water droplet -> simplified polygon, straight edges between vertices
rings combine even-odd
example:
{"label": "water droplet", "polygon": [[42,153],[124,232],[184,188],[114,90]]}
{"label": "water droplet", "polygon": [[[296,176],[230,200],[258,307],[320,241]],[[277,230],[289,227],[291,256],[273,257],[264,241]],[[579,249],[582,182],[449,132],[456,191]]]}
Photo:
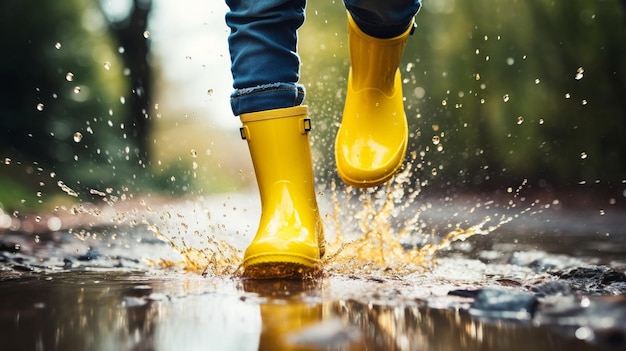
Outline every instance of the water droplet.
{"label": "water droplet", "polygon": [[4,164],[7,165],[11,164],[11,159],[7,157],[7,158],[4,159]]}
{"label": "water droplet", "polygon": [[575,76],[576,81],[577,80],[581,80],[583,77],[584,70],[583,67],[579,67],[577,70],[577,72]]}
{"label": "water droplet", "polygon": [[[35,221],[39,223],[40,221],[41,223],[41,216],[36,216]],[[39,240],[38,235],[36,239],[37,243],[39,241],[38,238]]]}
{"label": "water droplet", "polygon": [[414,90],[414,96],[418,98],[418,99],[422,99],[425,95],[425,89],[422,87],[416,87]]}
{"label": "water droplet", "polygon": [[77,87],[74,87],[73,91],[75,94],[79,94],[81,91],[81,87],[79,86],[75,86]]}
{"label": "water droplet", "polygon": [[588,103],[586,99],[583,99],[582,101],[582,105],[587,105],[587,103]]}
{"label": "water droplet", "polygon": [[571,97],[570,93],[566,93],[565,96],[566,99],[569,99]]}
{"label": "water droplet", "polygon": [[434,145],[438,145],[440,142],[440,137],[436,135],[432,137],[432,141]]}
{"label": "water droplet", "polygon": [[544,124],[544,119],[542,118],[539,119],[539,124],[542,125]]}
{"label": "water droplet", "polygon": [[196,158],[198,155],[196,150],[195,149],[191,149],[190,151],[190,155],[194,158]]}
{"label": "water droplet", "polygon": [[144,31],[143,33],[143,37],[147,39],[148,39],[150,35],[149,31]]}
{"label": "water droplet", "polygon": [[538,79],[535,79],[535,84],[540,84],[540,79],[536,78]]}
{"label": "water droplet", "polygon": [[77,193],[72,189],[69,186],[65,185],[63,181],[58,181],[57,184],[63,191],[69,195],[74,197],[78,197],[78,193]]}
{"label": "water droplet", "polygon": [[198,167],[198,163],[194,161],[192,164],[192,167],[195,171]]}
{"label": "water droplet", "polygon": [[604,209],[600,209],[600,215],[603,216],[605,215],[605,210]]}
{"label": "water droplet", "polygon": [[583,152],[580,153],[580,158],[582,159],[586,159],[588,157],[587,153],[583,151]]}
{"label": "water droplet", "polygon": [[107,61],[108,62],[104,62],[104,66],[105,70],[110,70],[111,68],[111,63]]}
{"label": "water droplet", "polygon": [[514,58],[510,57],[506,59],[506,61],[507,65],[511,66],[513,65],[515,61]]}
{"label": "water droplet", "polygon": [[39,103],[36,105],[36,109],[39,111],[43,111],[44,108],[44,104],[43,103]]}
{"label": "water droplet", "polygon": [[55,47],[58,51],[61,47],[62,46],[60,42],[56,42],[58,43],[55,43]]}
{"label": "water droplet", "polygon": [[75,134],[74,132],[73,138],[74,142],[78,143],[82,141],[83,136],[80,132],[76,132]]}
{"label": "water droplet", "polygon": [[433,176],[437,175],[438,172],[436,168],[432,168],[431,173]]}
{"label": "water droplet", "polygon": [[125,104],[125,97],[121,96],[123,97],[120,97],[120,102],[121,104]]}
{"label": "water droplet", "polygon": [[62,222],[60,218],[58,217],[53,216],[48,219],[47,222],[48,229],[52,231],[57,231],[61,229],[62,227]]}
{"label": "water droplet", "polygon": [[68,72],[66,75],[66,77],[65,77],[67,81],[71,81],[69,82],[73,81],[74,77],[74,74],[72,72]]}
{"label": "water droplet", "polygon": [[524,120],[523,116],[518,116],[517,119],[517,124],[520,125],[524,122]]}
{"label": "water droplet", "polygon": [[214,91],[212,88],[209,88],[207,91],[208,95],[212,95]]}
{"label": "water droplet", "polygon": [[503,101],[506,102],[508,102],[510,99],[509,94],[505,94],[503,97]]}

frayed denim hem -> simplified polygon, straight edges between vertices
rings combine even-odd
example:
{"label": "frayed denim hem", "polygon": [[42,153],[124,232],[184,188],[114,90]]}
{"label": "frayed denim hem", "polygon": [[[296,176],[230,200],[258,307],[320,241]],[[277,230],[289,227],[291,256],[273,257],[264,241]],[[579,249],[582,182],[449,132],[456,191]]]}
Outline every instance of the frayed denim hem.
{"label": "frayed denim hem", "polygon": [[248,88],[237,89],[232,93],[230,102],[232,111],[236,117],[244,113],[248,113],[283,108],[298,106],[303,103],[305,95],[305,89],[303,85],[295,83],[271,83]]}

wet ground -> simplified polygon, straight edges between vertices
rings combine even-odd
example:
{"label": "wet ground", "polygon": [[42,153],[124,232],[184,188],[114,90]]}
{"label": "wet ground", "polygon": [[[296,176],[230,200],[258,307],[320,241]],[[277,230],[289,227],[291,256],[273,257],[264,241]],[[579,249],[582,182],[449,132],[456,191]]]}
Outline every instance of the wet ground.
{"label": "wet ground", "polygon": [[[490,201],[439,200],[391,208],[372,205],[353,199],[338,200],[326,194],[320,199],[329,233],[349,242],[371,235],[369,253],[380,252],[379,260],[359,258],[353,246],[332,245],[323,277],[301,281],[251,281],[238,276],[241,251],[253,233],[258,214],[255,196],[236,194],[154,206],[144,201],[112,206],[81,206],[32,217],[21,214],[0,214],[0,350],[466,350],[626,350],[626,213],[623,208],[565,210],[556,203],[531,202],[516,206]],[[398,235],[398,248],[376,243],[376,234],[386,240],[385,234]],[[442,245],[446,233],[457,233],[456,241]],[[426,256],[414,255],[434,247],[439,244]],[[338,207],[345,200],[358,206]]]}

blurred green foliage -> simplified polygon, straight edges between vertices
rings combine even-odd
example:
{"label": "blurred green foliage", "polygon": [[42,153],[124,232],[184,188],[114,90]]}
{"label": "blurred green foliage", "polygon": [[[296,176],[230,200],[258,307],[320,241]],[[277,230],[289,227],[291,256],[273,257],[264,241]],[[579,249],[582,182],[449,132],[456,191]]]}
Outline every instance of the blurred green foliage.
{"label": "blurred green foliage", "polygon": [[[30,190],[22,194],[21,202],[24,207],[38,206],[46,194],[60,191],[56,184],[60,180],[72,187],[95,187],[114,186],[129,175],[125,167],[120,167],[119,162],[127,157],[134,148],[131,140],[126,139],[119,128],[125,117],[125,109],[120,100],[125,84],[121,67],[118,63],[116,49],[104,29],[105,23],[97,9],[86,2],[75,0],[59,2],[39,2],[9,0],[0,2],[0,47],[4,48],[0,60],[0,81],[2,86],[0,96],[0,154],[3,160],[2,177],[21,184]],[[0,202],[11,204],[5,181],[0,196]]]}
{"label": "blurred green foliage", "polygon": [[[146,161],[139,145],[147,136],[136,134],[135,115],[143,120],[144,115],[132,113],[137,89],[134,83],[137,69],[129,67],[123,56],[129,50],[119,43],[121,38],[112,35],[112,27],[103,14],[96,1],[71,0],[59,2],[40,2],[9,0],[0,2],[0,45],[3,53],[0,57],[0,167],[0,209],[26,209],[46,206],[46,200],[75,191],[81,200],[108,194],[117,196],[131,188],[134,192],[150,186],[166,191],[175,189],[159,186],[165,182],[159,178],[169,176],[146,173]],[[137,29],[138,33],[130,33],[145,41],[142,30]],[[145,56],[138,58],[140,64],[147,65]]]}
{"label": "blurred green foliage", "polygon": [[[409,150],[416,153],[420,170],[415,177],[441,188],[497,188],[520,185],[524,178],[532,185],[554,189],[569,189],[583,182],[598,183],[607,190],[622,192],[626,175],[626,18],[624,14],[625,2],[616,0],[568,1],[529,0],[521,1],[478,0],[474,1],[432,0],[424,2],[424,7],[416,17],[417,29],[409,40],[401,67],[407,114],[412,134]],[[309,3],[308,16],[300,37],[300,50],[303,62],[302,81],[308,88],[307,103],[311,109],[315,124],[314,142],[317,150],[332,150],[336,125],[340,122],[347,72],[349,64],[345,14],[341,1],[328,0]],[[319,151],[318,173],[323,178],[333,177],[334,161],[332,152]],[[432,137],[440,139],[436,146]]]}

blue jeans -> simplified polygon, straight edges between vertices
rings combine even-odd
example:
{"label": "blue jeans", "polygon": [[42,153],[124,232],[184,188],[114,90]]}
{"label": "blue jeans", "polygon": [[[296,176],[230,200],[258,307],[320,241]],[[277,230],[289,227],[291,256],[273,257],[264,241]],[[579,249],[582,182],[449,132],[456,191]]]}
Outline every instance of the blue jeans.
{"label": "blue jeans", "polygon": [[[273,109],[297,106],[303,103],[305,92],[304,87],[298,83],[300,60],[296,50],[297,36],[296,31],[304,22],[306,0],[225,0],[230,9],[226,16],[226,22],[231,30],[228,40],[231,59],[231,70],[234,80],[233,85],[234,91],[231,96],[231,107],[235,115]],[[344,4],[361,30],[374,37],[385,38],[397,36],[406,30],[421,6],[421,0],[344,0]]]}

